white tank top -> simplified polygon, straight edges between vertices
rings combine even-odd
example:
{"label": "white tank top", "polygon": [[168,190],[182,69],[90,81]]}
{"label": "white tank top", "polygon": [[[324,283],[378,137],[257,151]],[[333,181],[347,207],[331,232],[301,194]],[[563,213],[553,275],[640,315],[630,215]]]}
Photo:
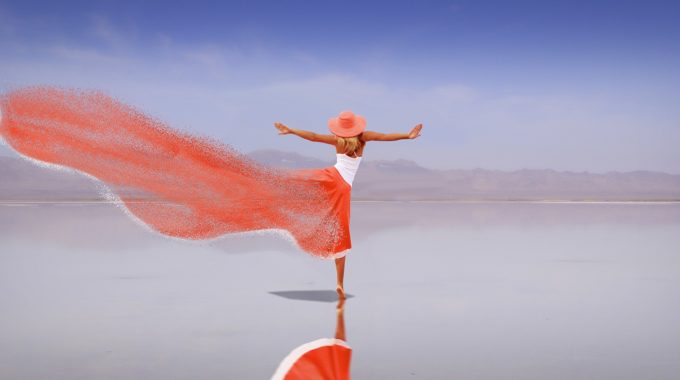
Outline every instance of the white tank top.
{"label": "white tank top", "polygon": [[337,161],[334,166],[339,172],[343,179],[351,186],[359,165],[362,157],[358,157],[354,158],[341,153],[336,153]]}

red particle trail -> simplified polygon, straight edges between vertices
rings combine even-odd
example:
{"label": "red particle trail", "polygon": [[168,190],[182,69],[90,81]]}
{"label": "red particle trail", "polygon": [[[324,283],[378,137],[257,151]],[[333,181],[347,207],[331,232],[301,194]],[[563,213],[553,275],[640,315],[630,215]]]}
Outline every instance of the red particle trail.
{"label": "red particle trail", "polygon": [[72,168],[95,177],[106,185],[138,219],[162,234],[185,239],[208,239],[231,233],[275,229],[288,231],[301,249],[317,257],[325,258],[351,247],[347,226],[349,214],[349,188],[338,186],[339,173],[332,168],[297,170],[280,170],[260,165],[223,143],[177,131],[131,107],[100,92],[64,89],[51,87],[32,87],[11,92],[0,96],[1,115],[0,136],[18,153],[39,161]]}

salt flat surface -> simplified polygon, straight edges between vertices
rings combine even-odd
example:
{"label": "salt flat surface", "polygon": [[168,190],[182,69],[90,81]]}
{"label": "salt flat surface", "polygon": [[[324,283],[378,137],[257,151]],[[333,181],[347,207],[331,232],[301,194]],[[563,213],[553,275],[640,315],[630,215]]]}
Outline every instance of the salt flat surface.
{"label": "salt flat surface", "polygon": [[[352,375],[357,379],[676,379],[680,369],[680,204],[356,202],[352,206],[353,250],[347,258],[345,320],[348,344],[353,348]],[[229,237],[212,242],[187,242],[163,237],[137,225],[113,204],[78,204],[0,204],[0,379],[269,379],[281,360],[297,345],[333,335],[335,329],[334,264],[307,256],[276,236]]]}

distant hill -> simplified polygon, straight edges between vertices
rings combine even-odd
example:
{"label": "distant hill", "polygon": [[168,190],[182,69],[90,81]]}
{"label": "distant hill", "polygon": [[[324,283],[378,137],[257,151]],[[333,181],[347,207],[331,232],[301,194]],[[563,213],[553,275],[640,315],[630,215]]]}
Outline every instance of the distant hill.
{"label": "distant hill", "polygon": [[[595,173],[583,172],[557,171],[551,169],[506,171],[479,169],[469,170],[436,170],[425,168],[410,160],[374,160],[366,157],[362,162],[353,187],[353,199],[358,200],[607,200],[615,201],[632,200],[680,200],[680,176],[659,172],[643,171]],[[78,174],[44,168],[21,159],[0,156],[0,200],[93,200],[101,198],[96,183]],[[259,150],[247,154],[250,158],[262,164],[282,168],[309,168],[332,166],[334,162],[307,157],[296,153],[273,150]]]}
{"label": "distant hill", "polygon": [[[661,172],[643,171],[595,173],[583,172],[557,171],[550,169],[527,169],[507,171],[480,169],[466,170],[455,169],[447,170],[436,170],[425,168],[410,160],[374,160],[364,158],[354,181],[353,198],[368,200],[680,200],[680,176]],[[307,157],[294,153],[271,150],[261,150],[249,153],[251,158],[264,164],[287,168],[321,167],[334,164],[334,161],[324,161]]]}

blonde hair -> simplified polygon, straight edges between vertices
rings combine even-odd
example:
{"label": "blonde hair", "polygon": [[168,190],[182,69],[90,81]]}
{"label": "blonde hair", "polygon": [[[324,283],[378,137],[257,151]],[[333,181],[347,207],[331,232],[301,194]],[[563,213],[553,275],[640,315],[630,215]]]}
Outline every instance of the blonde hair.
{"label": "blonde hair", "polygon": [[360,145],[359,135],[355,136],[349,137],[344,137],[336,136],[339,144],[342,149],[346,155],[350,156],[355,154],[358,149]]}

